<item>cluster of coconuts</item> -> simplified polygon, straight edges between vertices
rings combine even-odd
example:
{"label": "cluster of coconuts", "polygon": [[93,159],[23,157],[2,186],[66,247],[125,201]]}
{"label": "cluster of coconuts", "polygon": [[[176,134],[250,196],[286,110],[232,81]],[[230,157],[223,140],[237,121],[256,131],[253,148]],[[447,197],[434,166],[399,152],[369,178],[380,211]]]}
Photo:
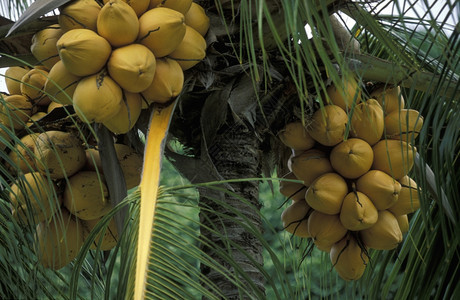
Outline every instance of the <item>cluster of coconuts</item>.
{"label": "cluster of coconuts", "polygon": [[[326,95],[329,104],[316,111],[305,127],[300,121],[288,123],[279,134],[281,141],[293,151],[287,163],[290,172],[283,177],[290,180],[280,182],[280,192],[293,201],[283,212],[281,217],[285,230],[299,237],[310,238],[318,249],[329,253],[332,264],[340,277],[346,280],[355,280],[361,277],[369,260],[368,249],[387,250],[396,248],[403,239],[403,234],[409,230],[408,214],[415,212],[420,207],[419,196],[419,188],[416,183],[408,174],[414,163],[415,147],[411,145],[422,127],[423,119],[418,111],[404,108],[405,104],[399,87],[380,88],[372,92],[367,100],[362,99],[361,90],[356,78],[342,78],[342,86],[329,85]],[[349,137],[344,138],[348,129]]]}
{"label": "cluster of coconuts", "polygon": [[[14,145],[9,154],[9,168],[11,172],[17,174],[17,178],[10,186],[9,198],[13,217],[20,225],[32,225],[37,224],[35,238],[37,255],[41,264],[46,268],[61,269],[75,258],[87,237],[101,219],[111,210],[112,206],[105,181],[98,149],[86,147],[73,133],[54,130],[40,133],[32,133],[24,136]],[[126,145],[120,144],[115,144],[115,149],[128,189],[139,184],[142,165],[142,156]],[[102,237],[98,236],[92,245],[91,249],[109,250],[116,245],[118,235],[113,218]]]}

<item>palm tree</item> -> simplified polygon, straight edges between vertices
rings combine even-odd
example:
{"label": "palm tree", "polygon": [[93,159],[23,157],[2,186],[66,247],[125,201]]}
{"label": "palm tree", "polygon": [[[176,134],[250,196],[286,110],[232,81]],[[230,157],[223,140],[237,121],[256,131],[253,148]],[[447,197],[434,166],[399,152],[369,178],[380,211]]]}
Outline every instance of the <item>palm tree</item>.
{"label": "palm tree", "polygon": [[[83,134],[90,140],[97,136],[100,147],[106,151],[103,162],[111,197],[116,205],[97,228],[103,231],[112,216],[116,216],[120,235],[118,245],[111,252],[89,251],[91,240],[87,241],[73,263],[58,271],[47,270],[38,264],[33,249],[34,230],[13,221],[9,206],[9,187],[17,175],[12,170],[8,154],[26,132],[14,132],[2,123],[1,150],[1,227],[0,268],[2,276],[0,291],[1,298],[128,298],[138,294],[136,283],[145,282],[144,296],[148,298],[171,299],[217,298],[232,299],[300,299],[320,297],[342,298],[453,299],[460,295],[459,278],[459,145],[459,29],[445,16],[451,16],[458,21],[458,1],[447,1],[442,5],[427,1],[354,2],[341,0],[311,1],[272,0],[268,1],[222,0],[216,1],[200,0],[212,23],[206,37],[208,46],[206,59],[186,73],[186,86],[174,104],[167,109],[156,106],[144,111],[134,130],[115,140],[133,143],[145,157],[142,188],[126,192],[113,150],[113,137],[101,126],[88,127],[70,117],[71,111],[60,108],[30,130],[63,127]],[[280,210],[263,208],[277,206],[261,198],[260,181],[268,182],[278,200],[277,181],[284,174],[290,150],[283,146],[276,134],[289,122],[299,119],[308,124],[313,112],[328,103],[323,94],[329,84],[339,84],[342,76],[353,74],[371,90],[372,84],[400,85],[408,107],[419,110],[424,117],[424,125],[415,144],[418,154],[412,175],[421,187],[421,209],[410,217],[410,229],[401,245],[394,251],[370,251],[370,264],[361,280],[349,283],[338,278],[327,256],[318,254],[305,239],[293,238],[280,233]],[[11,32],[10,12],[0,20],[0,65],[36,64],[29,50],[31,34],[56,21],[54,16],[36,19],[68,1],[37,1],[15,25],[23,25]],[[158,191],[147,180],[155,183],[162,153],[188,182],[173,180],[178,174],[163,167],[161,185]],[[151,124],[169,125],[167,143],[161,144],[161,132],[152,135]],[[136,273],[136,263],[142,250],[149,255],[145,257],[145,272]],[[352,28],[345,27],[339,20],[346,15],[357,22]],[[1,6],[2,10],[23,11],[24,5],[10,1],[14,6]],[[144,199],[156,200],[146,211]],[[304,30],[307,23],[312,29],[310,38]],[[96,231],[89,238],[96,239]]]}

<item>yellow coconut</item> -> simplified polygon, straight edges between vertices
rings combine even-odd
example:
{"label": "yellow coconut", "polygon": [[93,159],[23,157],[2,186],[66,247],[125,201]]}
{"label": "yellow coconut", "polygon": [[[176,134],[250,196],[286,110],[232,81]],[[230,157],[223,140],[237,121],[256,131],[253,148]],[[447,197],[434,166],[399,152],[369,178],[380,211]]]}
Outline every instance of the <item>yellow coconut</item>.
{"label": "yellow coconut", "polygon": [[364,244],[369,247],[374,249],[381,250],[390,250],[396,248],[402,240],[402,234],[397,220],[393,214],[387,210],[383,210],[378,212],[378,219],[376,223],[371,227],[360,231],[360,236]]}
{"label": "yellow coconut", "polygon": [[408,214],[414,212],[420,208],[419,189],[418,185],[413,179],[406,175],[402,178],[399,181],[401,185],[401,190],[397,202],[388,209],[391,212],[396,216]]}
{"label": "yellow coconut", "polygon": [[52,68],[55,63],[60,60],[56,45],[57,41],[63,33],[63,32],[60,28],[59,24],[48,26],[48,27],[34,34],[32,38],[32,43],[30,49],[33,55],[41,64],[45,66],[48,70]]}
{"label": "yellow coconut", "polygon": [[102,8],[97,17],[97,30],[98,34],[106,39],[113,47],[121,47],[133,43],[137,38],[139,31],[139,21],[136,13],[133,8],[124,1],[120,0],[109,0]]}
{"label": "yellow coconut", "polygon": [[341,278],[348,281],[351,280],[356,280],[360,278],[363,274],[368,263],[369,259],[367,249],[360,246],[357,240],[352,234],[348,234],[348,235],[338,242],[333,245],[330,251],[330,259],[333,266],[336,271]]}
{"label": "yellow coconut", "polygon": [[[109,222],[108,225],[104,225],[101,229],[97,231],[97,235],[95,236],[94,241],[91,245],[90,249],[98,249],[102,251],[106,251],[110,250],[116,246],[118,238],[118,232],[116,227],[115,218],[112,217]],[[85,241],[88,236],[93,230],[97,230],[96,227],[101,220],[102,218],[91,220],[82,220],[81,222],[85,230]],[[104,232],[103,236],[100,235]]]}
{"label": "yellow coconut", "polygon": [[403,215],[395,216],[402,234],[407,233],[409,230],[409,220],[407,214]]}
{"label": "yellow coconut", "polygon": [[343,141],[347,122],[348,122],[348,117],[343,109],[336,105],[327,105],[322,109],[317,110],[313,115],[311,122],[307,127],[307,130],[311,137],[321,144],[327,146],[334,146]]}
{"label": "yellow coconut", "polygon": [[185,14],[185,24],[191,27],[201,34],[203,37],[206,34],[210,26],[210,20],[205,11],[203,7],[198,4],[194,2],[192,2],[190,7],[189,9]]}
{"label": "yellow coconut", "polygon": [[299,155],[292,158],[292,171],[298,179],[304,181],[306,186],[310,186],[313,182],[317,178],[322,175],[328,173],[333,172],[333,170],[329,160],[326,154],[319,150],[315,149],[311,149],[306,151]]}
{"label": "yellow coconut", "polygon": [[343,200],[348,193],[348,186],[344,179],[339,175],[335,173],[326,173],[317,178],[309,187],[305,195],[306,202],[314,209],[320,212],[333,215],[341,213],[340,212]]}
{"label": "yellow coconut", "polygon": [[22,77],[20,86],[21,94],[25,96],[29,99],[34,103],[38,101],[43,95],[43,88],[47,79],[48,72],[33,68]]}
{"label": "yellow coconut", "polygon": [[347,230],[340,221],[339,215],[334,215],[324,214],[318,211],[313,210],[310,215],[308,219],[308,229],[309,233],[313,240],[318,242],[325,247],[328,245],[332,245],[342,239],[346,234]]}
{"label": "yellow coconut", "polygon": [[[282,180],[281,182],[280,180],[280,185],[279,189],[281,194],[288,198],[293,200],[294,201],[304,201],[305,199],[305,193],[307,189],[307,188],[304,184],[295,182],[287,181]],[[292,172],[289,172],[283,176],[283,179],[287,179],[298,180]]]}
{"label": "yellow coconut", "polygon": [[406,175],[413,167],[416,148],[403,141],[391,140],[382,140],[373,146],[374,158],[372,169],[380,170],[388,174],[394,178],[399,179]]}
{"label": "yellow coconut", "polygon": [[0,123],[4,123],[6,127],[13,128],[18,130],[24,128],[27,121],[32,114],[33,110],[32,104],[25,96],[21,95],[13,95],[5,97],[0,102]]}
{"label": "yellow coconut", "polygon": [[45,112],[37,112],[31,116],[29,120],[25,125],[29,127],[35,124],[36,122],[48,114]]}
{"label": "yellow coconut", "polygon": [[155,9],[152,9],[144,13],[139,19],[139,31],[138,40],[152,51],[156,58],[164,57],[174,51],[181,42],[185,35],[186,27],[183,14],[174,10],[164,7],[160,7]]}
{"label": "yellow coconut", "polygon": [[110,119],[103,122],[103,125],[107,127],[110,131],[116,134],[122,134],[126,133],[133,128],[139,117],[141,112],[142,101],[140,93],[133,93],[125,92],[123,99],[120,104],[121,107],[119,111],[115,116]]}
{"label": "yellow coconut", "polygon": [[282,211],[281,218],[284,230],[294,235],[299,237],[306,238],[310,237],[308,229],[308,219],[311,209],[308,204],[304,201],[296,201]]}
{"label": "yellow coconut", "polygon": [[112,79],[114,80],[125,90],[132,93],[137,93],[146,90],[152,83],[155,74],[156,62],[154,55],[148,48],[140,44],[132,44],[113,50],[107,64],[107,69]]}
{"label": "yellow coconut", "polygon": [[139,185],[141,177],[143,163],[143,159],[142,155],[138,153],[132,148],[126,145],[120,144],[116,144],[114,145],[117,157],[125,179],[127,189],[130,189],[134,187]]}
{"label": "yellow coconut", "polygon": [[385,118],[385,134],[387,138],[399,140],[400,139],[407,142],[413,142],[418,135],[422,128],[423,124],[423,118],[421,114],[416,110],[412,109],[402,109],[400,110],[396,110],[388,114]]}
{"label": "yellow coconut", "polygon": [[295,150],[307,150],[311,149],[314,145],[315,141],[308,133],[304,125],[299,121],[291,122],[286,124],[285,128],[278,133],[278,135],[283,144]]}
{"label": "yellow coconut", "polygon": [[81,171],[70,177],[64,191],[63,198],[63,205],[73,214],[83,220],[91,220],[99,218],[105,215],[112,207],[110,201],[107,187],[102,178],[96,172],[90,171]]}
{"label": "yellow coconut", "polygon": [[401,184],[390,176],[384,172],[377,170],[371,170],[362,176],[357,180],[356,185],[357,190],[363,193],[370,198],[373,203],[378,210],[382,210],[387,209],[393,205],[397,202],[400,194],[401,188]]}
{"label": "yellow coconut", "polygon": [[49,220],[54,215],[61,205],[61,199],[56,193],[56,185],[38,172],[31,172],[23,175],[19,175],[16,181],[12,184],[9,195],[12,210],[12,214],[15,219],[24,224],[28,223],[31,224]]}
{"label": "yellow coconut", "polygon": [[34,152],[38,169],[43,174],[48,175],[53,179],[59,179],[69,177],[79,171],[85,164],[86,158],[85,151],[79,138],[73,134],[75,133],[59,131],[47,131],[40,134],[37,138]]}
{"label": "yellow coconut", "polygon": [[342,78],[339,87],[333,84],[327,88],[326,92],[328,96],[332,103],[332,104],[336,105],[340,107],[345,111],[350,111],[353,105],[359,104],[361,100],[361,89],[356,79],[352,76],[348,76],[343,78]]}
{"label": "yellow coconut", "polygon": [[12,163],[9,167],[10,170],[17,172],[27,173],[37,171],[37,167],[35,161],[34,154],[35,144],[39,133],[33,133],[24,136],[20,140],[14,147],[8,155]]}
{"label": "yellow coconut", "polygon": [[108,41],[93,31],[86,29],[74,29],[63,34],[57,43],[60,58],[69,72],[77,76],[86,76],[94,74],[100,71],[105,65],[112,51],[111,47]]}
{"label": "yellow coconut", "polygon": [[372,227],[377,221],[378,216],[378,212],[376,208],[370,199],[364,194],[358,191],[351,192],[344,198],[340,214],[340,220],[345,228],[353,231],[357,231]]}
{"label": "yellow coconut", "polygon": [[378,142],[381,138],[383,134],[384,130],[384,115],[383,110],[379,103],[374,99],[370,99],[365,102],[358,104],[355,108],[351,120],[351,128],[350,135],[353,137],[359,138],[367,142],[371,146]]}
{"label": "yellow coconut", "polygon": [[155,103],[165,103],[173,99],[179,95],[182,90],[184,82],[184,76],[183,71],[178,63],[174,60],[167,58],[156,58],[156,68],[153,80],[150,86],[142,92],[142,94],[148,104]]}
{"label": "yellow coconut", "polygon": [[[150,3],[150,0],[123,0],[123,1],[128,3],[133,9],[138,17],[142,15],[143,13],[147,11]],[[111,0],[103,0],[104,5],[105,4]]]}
{"label": "yellow coconut", "polygon": [[51,102],[48,106],[47,111],[47,113],[50,113],[53,109],[61,107],[63,107],[63,104],[55,102]]}
{"label": "yellow coconut", "polygon": [[370,170],[373,162],[373,151],[370,145],[363,140],[356,138],[351,138],[335,146],[330,153],[330,159],[332,167],[342,176],[349,179],[356,179]]}
{"label": "yellow coconut", "polygon": [[36,226],[36,239],[35,243],[37,256],[41,264],[46,268],[57,270],[62,268],[71,262],[78,254],[83,244],[83,228],[79,219],[69,213],[66,209],[62,208],[49,222],[42,222]]}
{"label": "yellow coconut", "polygon": [[102,162],[100,156],[99,150],[94,148],[89,148],[85,150],[86,158],[86,163],[82,170],[89,171],[97,171],[102,174],[103,172]]}
{"label": "yellow coconut", "polygon": [[404,108],[405,102],[403,96],[401,95],[401,91],[399,86],[395,87],[383,87],[376,90],[371,93],[371,98],[375,99],[379,102],[382,107],[385,114],[386,115],[390,113]]}
{"label": "yellow coconut", "polygon": [[149,8],[153,8],[164,7],[172,9],[181,13],[184,14],[190,9],[193,0],[151,0],[150,3]]}
{"label": "yellow coconut", "polygon": [[17,95],[21,94],[20,86],[22,77],[31,69],[27,67],[12,66],[5,70],[5,82],[7,89],[11,96],[12,95]]}
{"label": "yellow coconut", "polygon": [[122,90],[118,84],[104,70],[98,73],[81,79],[77,85],[73,97],[73,103],[77,116],[83,121],[88,123],[95,122],[101,123],[111,119],[116,115],[117,115],[121,107],[121,102],[123,97]]}
{"label": "yellow coconut", "polygon": [[204,59],[206,55],[206,42],[200,33],[191,27],[186,25],[186,32],[183,39],[179,45],[167,56],[175,60],[176,60],[184,71],[190,69]]}
{"label": "yellow coconut", "polygon": [[58,17],[58,21],[60,25],[62,30],[65,32],[69,31],[73,29],[88,29],[96,32],[97,26],[97,18],[99,13],[101,9],[100,5],[94,0],[77,0],[69,3],[63,6],[59,9],[60,13]]}
{"label": "yellow coconut", "polygon": [[52,101],[66,105],[68,104],[72,104],[72,97],[78,83],[81,78],[80,76],[77,76],[68,71],[60,59],[53,67],[49,72],[48,77],[45,83],[44,88],[44,92],[50,97]]}

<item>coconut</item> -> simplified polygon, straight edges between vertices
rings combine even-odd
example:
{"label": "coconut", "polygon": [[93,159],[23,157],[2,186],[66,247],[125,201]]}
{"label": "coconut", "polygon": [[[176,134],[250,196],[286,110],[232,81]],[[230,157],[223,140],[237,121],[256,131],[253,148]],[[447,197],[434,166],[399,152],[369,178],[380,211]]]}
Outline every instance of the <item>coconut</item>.
{"label": "coconut", "polygon": [[140,182],[143,164],[143,157],[132,148],[126,145],[120,144],[115,144],[114,146],[118,160],[124,176],[127,188],[128,189],[138,186]]}
{"label": "coconut", "polygon": [[35,58],[49,70],[53,67],[56,62],[60,60],[58,52],[56,45],[57,41],[61,36],[63,32],[60,28],[59,24],[49,25],[47,28],[41,30],[33,35],[32,40],[31,48],[30,49]]}
{"label": "coconut", "polygon": [[48,94],[52,101],[66,105],[68,104],[72,104],[72,98],[77,85],[81,77],[75,75],[68,71],[60,59],[51,69],[48,74],[48,77],[46,81],[44,86],[44,90],[45,94]]}
{"label": "coconut", "polygon": [[120,104],[121,107],[119,111],[115,116],[110,119],[103,122],[103,125],[107,127],[110,131],[116,134],[122,134],[126,133],[133,128],[139,117],[141,112],[142,101],[140,93],[133,93],[125,92],[123,99]]}
{"label": "coconut", "polygon": [[194,2],[192,2],[190,7],[188,11],[184,14],[185,20],[185,24],[191,27],[201,34],[203,37],[206,34],[210,26],[210,20],[205,11],[203,7],[198,4]]}
{"label": "coconut", "polygon": [[403,215],[395,216],[396,219],[398,223],[400,229],[402,233],[403,234],[408,232],[409,230],[409,222],[407,214]]}
{"label": "coconut", "polygon": [[206,55],[206,42],[200,33],[191,27],[186,25],[186,31],[184,36],[181,42],[168,56],[170,58],[176,60],[184,71],[190,69],[204,59]]}
{"label": "coconut", "polygon": [[103,172],[102,162],[100,156],[99,150],[94,148],[89,148],[85,150],[86,159],[86,163],[82,170],[87,171],[96,171],[102,174]]}
{"label": "coconut", "polygon": [[372,227],[377,221],[378,216],[378,212],[376,208],[370,199],[364,194],[358,191],[353,191],[348,194],[343,200],[342,206],[340,214],[340,220],[345,228],[353,231],[357,231]]}
{"label": "coconut", "polygon": [[345,236],[347,232],[347,230],[340,221],[339,215],[334,215],[324,214],[318,211],[313,210],[308,219],[308,230],[310,235],[314,241],[317,241],[325,247],[328,245],[332,245],[337,242]]}
{"label": "coconut", "polygon": [[32,172],[19,176],[15,182],[11,186],[9,197],[11,205],[13,218],[24,224],[29,222],[32,224],[48,220],[54,215],[61,205],[61,198],[56,195],[56,185],[38,172]]}
{"label": "coconut", "polygon": [[164,57],[174,51],[181,42],[184,37],[186,31],[186,27],[183,14],[172,9],[164,7],[160,7],[158,8],[149,10],[142,15],[139,19],[139,31],[138,40],[152,51],[156,58]]}
{"label": "coconut", "polygon": [[367,249],[363,248],[359,244],[355,237],[351,234],[349,234],[338,242],[333,245],[330,251],[330,259],[332,263],[334,268],[342,279],[349,281],[350,280],[356,280],[360,278],[363,274],[369,260],[369,257],[367,253]]}
{"label": "coconut", "polygon": [[374,99],[370,99],[365,102],[358,104],[355,108],[352,115],[351,120],[351,126],[350,135],[353,137],[359,138],[367,142],[371,146],[378,142],[381,138],[383,134],[384,130],[384,115],[383,110],[379,103]]}
{"label": "coconut", "polygon": [[10,95],[20,95],[21,93],[20,87],[22,78],[30,69],[26,67],[13,66],[6,69],[5,74],[5,83],[8,91]]}
{"label": "coconut", "polygon": [[[305,193],[307,189],[307,188],[304,184],[295,182],[281,180],[279,190],[282,195],[283,195],[294,201],[304,201],[305,199]],[[289,172],[283,176],[283,179],[289,179],[298,180],[292,172]]]}
{"label": "coconut", "polygon": [[402,240],[402,234],[397,220],[393,214],[387,210],[383,210],[378,212],[378,219],[376,223],[371,227],[360,231],[360,236],[364,244],[369,247],[374,249],[381,250],[390,250],[396,248]]}
{"label": "coconut", "polygon": [[370,96],[378,101],[382,107],[385,114],[386,115],[390,113],[404,108],[405,101],[401,93],[400,86],[394,87],[383,87],[376,90],[372,92]]}
{"label": "coconut", "polygon": [[146,90],[152,83],[155,74],[156,62],[154,55],[148,48],[140,44],[132,44],[113,50],[107,64],[107,69],[112,79],[113,79],[125,90],[132,93],[137,93]]}
{"label": "coconut", "polygon": [[348,186],[344,179],[339,175],[335,173],[327,173],[318,177],[309,187],[305,195],[306,202],[314,209],[320,212],[333,215],[341,213],[340,212],[343,200],[348,192]]}
{"label": "coconut", "polygon": [[43,95],[43,88],[47,79],[48,72],[34,68],[28,72],[22,77],[20,86],[21,94],[25,96],[33,102],[37,102]]}
{"label": "coconut", "polygon": [[56,270],[61,269],[72,261],[78,254],[83,244],[83,228],[78,218],[76,218],[69,213],[66,209],[62,208],[59,213],[54,216],[50,222],[42,222],[36,226],[36,250],[39,261],[45,268],[50,268]]}
{"label": "coconut", "polygon": [[98,34],[106,39],[112,46],[117,47],[124,46],[133,43],[137,38],[139,31],[139,21],[136,13],[133,8],[124,1],[120,0],[112,0],[104,4],[97,17],[97,30]]}
{"label": "coconut", "polygon": [[[138,17],[142,15],[145,11],[146,12],[149,6],[150,2],[150,0],[123,0],[123,1],[128,3],[133,9]],[[104,5],[105,4],[111,0],[103,0]]]}
{"label": "coconut", "polygon": [[348,122],[348,117],[345,111],[340,107],[336,105],[327,105],[322,109],[317,110],[313,115],[311,122],[307,127],[308,132],[312,138],[321,144],[325,146],[334,146],[343,141],[347,122]]}
{"label": "coconut", "polygon": [[[94,241],[91,245],[90,249],[98,249],[102,251],[106,251],[110,250],[116,246],[118,238],[118,232],[116,226],[115,219],[116,218],[112,217],[107,227],[104,226],[101,230],[98,230],[98,232],[94,239]],[[101,220],[102,218],[91,220],[82,220],[81,222],[84,228],[84,239],[86,240],[88,236],[95,228]],[[102,237],[101,236],[102,233],[104,233]]]}
{"label": "coconut", "polygon": [[35,161],[34,154],[35,144],[39,133],[32,133],[25,136],[21,138],[19,143],[15,144],[14,148],[12,150],[8,155],[13,165],[9,165],[9,169],[15,172],[20,172],[27,173],[37,171],[37,167]]}
{"label": "coconut", "polygon": [[380,170],[388,174],[394,178],[399,179],[406,175],[412,168],[414,163],[414,159],[416,148],[403,141],[391,140],[382,140],[373,146],[374,158],[372,169]]}
{"label": "coconut", "polygon": [[58,16],[58,21],[64,33],[73,29],[88,29],[96,32],[97,26],[97,18],[99,13],[101,9],[100,5],[94,0],[77,0],[63,6],[59,9],[60,13]]}
{"label": "coconut", "polygon": [[336,105],[340,107],[345,111],[350,111],[354,103],[357,104],[361,101],[361,89],[356,79],[352,76],[348,76],[343,78],[342,78],[339,87],[333,84],[328,87],[326,92],[332,104]]}
{"label": "coconut", "polygon": [[3,97],[3,101],[0,101],[0,123],[4,124],[8,127],[13,128],[17,130],[24,128],[28,119],[32,115],[33,109],[32,103],[23,95],[10,95],[12,96]]}
{"label": "coconut", "polygon": [[70,132],[54,131],[46,131],[37,137],[34,153],[36,158],[36,164],[40,173],[48,175],[53,179],[59,179],[69,177],[79,171],[85,164],[86,158],[85,151],[79,138]]}
{"label": "coconut", "polygon": [[396,110],[390,113],[386,116],[384,121],[385,125],[385,134],[387,138],[406,141],[407,142],[413,142],[418,135],[423,125],[423,118],[420,113],[416,110],[412,109],[402,109],[400,110]]}
{"label": "coconut", "polygon": [[322,175],[328,173],[333,172],[333,170],[329,160],[326,154],[320,150],[314,149],[310,149],[297,156],[292,157],[292,166],[291,164],[292,171],[298,179],[304,181],[306,186],[310,186],[313,182],[317,178]]}
{"label": "coconut", "polygon": [[396,216],[404,215],[415,212],[416,210],[420,208],[419,189],[417,183],[413,179],[408,176],[405,176],[399,180],[401,186],[401,190],[399,194],[398,201],[391,206],[388,210]]}
{"label": "coconut", "polygon": [[286,125],[278,134],[279,137],[283,144],[297,151],[303,151],[311,149],[314,145],[315,141],[308,133],[304,125],[299,121],[294,121],[296,122],[291,122]]}
{"label": "coconut", "polygon": [[151,0],[150,3],[149,7],[150,9],[154,8],[163,7],[172,9],[179,12],[183,14],[187,14],[186,13],[190,8],[193,0]]}
{"label": "coconut", "polygon": [[309,214],[311,210],[310,206],[304,201],[295,201],[282,212],[281,217],[282,222],[284,230],[294,235],[299,237],[306,238],[310,237],[308,229],[308,220]]}
{"label": "coconut", "polygon": [[355,179],[366,173],[371,168],[373,161],[373,151],[370,145],[363,140],[356,138],[351,138],[335,146],[330,153],[330,158],[331,164],[334,170],[344,177],[350,179]]}
{"label": "coconut", "polygon": [[387,209],[393,205],[397,202],[400,194],[401,188],[401,184],[397,181],[387,174],[381,171],[377,170],[371,170],[365,174],[357,180],[356,185],[357,190],[363,193],[370,198],[373,203],[378,210],[382,210]]}

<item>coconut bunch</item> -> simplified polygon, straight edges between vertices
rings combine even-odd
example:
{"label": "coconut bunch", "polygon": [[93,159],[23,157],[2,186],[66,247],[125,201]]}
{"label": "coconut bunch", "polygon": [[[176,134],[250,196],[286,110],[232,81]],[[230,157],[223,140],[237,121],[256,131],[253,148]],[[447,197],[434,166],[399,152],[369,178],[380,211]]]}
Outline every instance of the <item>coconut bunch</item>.
{"label": "coconut bunch", "polygon": [[[326,96],[330,103],[314,113],[306,126],[299,121],[289,123],[279,133],[280,140],[293,151],[287,163],[289,172],[280,183],[280,192],[293,201],[283,212],[281,218],[285,230],[299,237],[311,239],[317,248],[330,254],[331,262],[340,277],[346,280],[355,280],[361,277],[369,260],[368,249],[387,250],[396,248],[409,228],[408,214],[415,212],[420,206],[419,197],[419,188],[414,180],[408,175],[413,166],[416,149],[412,145],[422,126],[424,120],[418,111],[404,108],[404,101],[398,87],[375,90],[369,99],[363,100],[358,82],[353,77],[343,81],[343,87],[329,86]],[[348,127],[350,137],[344,138]]]}
{"label": "coconut bunch", "polygon": [[102,123],[115,134],[127,133],[134,125],[139,117],[142,108],[147,108],[150,103],[165,103],[177,97],[183,88],[184,80],[184,71],[191,68],[204,59],[206,52],[206,42],[204,37],[209,27],[209,19],[201,6],[189,0],[170,0],[166,1],[146,0],[129,1],[117,0],[105,0],[102,7],[94,0],[76,0],[59,8],[58,24],[53,25],[38,32],[33,36],[31,52],[44,67],[46,71],[44,84],[34,89],[48,96],[52,101],[62,105],[73,105],[79,118],[86,123],[96,122]]}
{"label": "coconut bunch", "polygon": [[[90,233],[97,224],[112,208],[103,172],[99,153],[95,148],[84,144],[74,133],[53,130],[40,133],[33,133],[23,136],[9,153],[10,165],[10,171],[17,174],[16,180],[11,184],[9,197],[13,217],[19,224],[36,226],[36,250],[40,263],[47,268],[60,269],[72,261],[76,256]],[[121,144],[115,144],[115,149],[128,189],[138,185],[140,181],[140,175],[142,167],[142,156],[128,146]],[[108,228],[102,236],[98,233],[90,249],[109,250],[115,246],[117,241],[117,233],[114,220],[111,220]]]}

